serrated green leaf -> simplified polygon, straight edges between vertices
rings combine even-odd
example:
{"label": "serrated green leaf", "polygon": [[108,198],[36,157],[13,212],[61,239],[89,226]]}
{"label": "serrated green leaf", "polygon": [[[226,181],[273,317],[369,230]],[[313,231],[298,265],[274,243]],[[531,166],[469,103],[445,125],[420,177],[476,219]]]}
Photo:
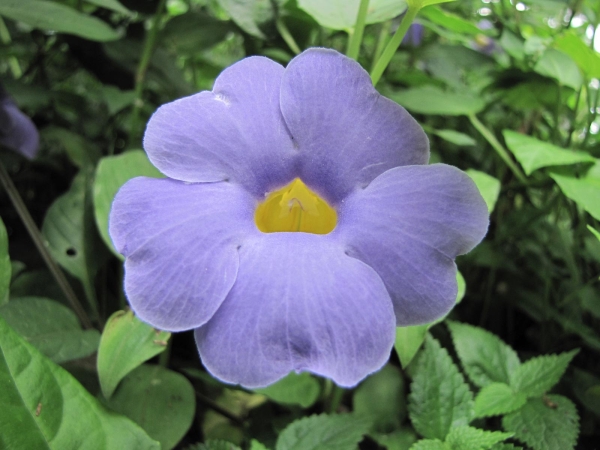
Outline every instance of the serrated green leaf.
{"label": "serrated green leaf", "polygon": [[529,397],[534,397],[541,396],[552,388],[560,379],[566,370],[569,364],[579,350],[574,350],[569,352],[558,355],[546,355],[537,357],[529,360],[524,363],[513,372],[510,379],[510,385],[516,392],[520,392]]}
{"label": "serrated green leaf", "polygon": [[[351,30],[355,25],[359,8],[360,0],[329,0],[325,2],[318,0],[298,0],[298,6],[316,20],[322,26],[337,30]],[[406,10],[406,0],[371,0],[369,4],[369,8],[366,20],[367,25],[382,22],[393,18],[399,15]]]}
{"label": "serrated green leaf", "polygon": [[95,41],[108,41],[118,39],[121,35],[104,22],[99,19],[87,15],[65,5],[51,1],[37,0],[3,0],[0,4],[0,14],[10,19],[22,22],[34,28],[62,33],[71,34]]}
{"label": "serrated green leaf", "polygon": [[425,342],[425,346],[416,363],[409,399],[409,413],[413,426],[417,432],[426,438],[444,440],[450,428],[468,424],[474,416],[473,396],[462,375],[448,354],[435,339],[428,335]]}
{"label": "serrated green leaf", "polygon": [[11,280],[12,267],[8,250],[8,235],[4,223],[0,217],[0,306],[8,302],[9,294],[9,288]]}
{"label": "serrated green leaf", "polygon": [[106,244],[114,253],[122,259],[123,257],[115,250],[108,232],[108,222],[110,209],[114,198],[118,190],[129,180],[135,177],[142,176],[159,178],[163,176],[149,161],[144,151],[140,150],[129,151],[117,156],[110,156],[102,158],[97,166],[93,190],[94,213],[96,224],[102,238]]}
{"label": "serrated green leaf", "polygon": [[511,437],[514,433],[492,432],[479,429],[467,426],[463,426],[459,427],[455,427],[451,429],[445,441],[447,446],[453,450],[486,450],[497,443],[501,442]]}
{"label": "serrated green leaf", "polygon": [[490,450],[521,450],[524,448],[513,444],[510,444],[500,443],[491,447]]}
{"label": "serrated green leaf", "polygon": [[355,391],[353,397],[353,410],[355,413],[372,419],[373,426],[373,430],[379,432],[389,432],[398,428],[406,415],[406,400],[404,380],[400,371],[395,367],[388,364],[380,370],[363,381]]}
{"label": "serrated green leaf", "polygon": [[108,411],[66,371],[46,358],[32,346],[21,338],[0,317],[0,391],[2,395],[2,408],[0,408],[0,440],[3,449],[62,450],[98,450],[117,449],[140,450],[160,450],[160,445],[148,437],[141,428],[126,418]]}
{"label": "serrated green leaf", "polygon": [[437,439],[424,439],[417,442],[410,447],[410,450],[451,450],[445,443]]}
{"label": "serrated green leaf", "polygon": [[355,450],[358,443],[370,428],[370,421],[364,418],[350,414],[341,414],[339,415],[316,415],[297,420],[285,428],[278,437],[275,450]]}
{"label": "serrated green leaf", "polygon": [[8,303],[0,308],[0,316],[22,337],[47,357],[56,363],[61,363],[71,360],[88,356],[95,352],[98,348],[101,334],[96,330],[82,330],[77,317],[69,308],[57,302],[48,299],[36,297],[14,298]]}
{"label": "serrated green leaf", "polygon": [[595,51],[583,42],[584,41],[571,30],[564,33],[555,39],[554,46],[559,50],[563,52],[570,57],[589,78],[600,78],[600,55]]}
{"label": "serrated green leaf", "polygon": [[547,49],[544,53],[535,66],[534,70],[540,74],[557,80],[560,85],[570,87],[576,90],[581,86],[583,79],[578,67],[572,59],[567,55],[555,49]]}
{"label": "serrated green leaf", "polygon": [[504,417],[502,423],[504,430],[515,433],[515,438],[536,450],[570,450],[574,449],[579,431],[579,419],[575,405],[567,398],[556,395],[551,395],[544,398],[532,398],[520,409]]}
{"label": "serrated green leaf", "polygon": [[523,406],[527,400],[527,396],[522,393],[514,392],[512,388],[506,384],[502,383],[493,383],[487,385],[479,392],[475,398],[475,416],[476,418],[507,414],[512,412]]}
{"label": "serrated green leaf", "polygon": [[267,387],[259,389],[255,389],[255,392],[266,396],[277,403],[292,405],[299,405],[305,408],[311,407],[318,398],[321,390],[318,382],[310,373],[304,372],[299,374],[292,372],[282,379],[275,383]]}
{"label": "serrated green leaf", "polygon": [[165,350],[171,333],[157,330],[137,319],[131,311],[117,311],[108,320],[103,331],[98,352],[97,365],[99,378],[102,391],[105,398],[109,399],[119,383],[127,374],[147,360]]}
{"label": "serrated green leaf", "polygon": [[504,130],[503,133],[507,146],[511,151],[522,166],[526,174],[529,175],[536,170],[545,167],[563,165],[569,165],[579,163],[593,163],[597,160],[585,152],[574,150],[566,150],[549,143],[544,142],[532,137],[508,130]]}
{"label": "serrated green leaf", "polygon": [[121,382],[118,388],[107,403],[108,408],[129,418],[142,427],[150,437],[160,442],[162,450],[170,450],[177,444],[186,433],[191,425],[195,414],[195,392],[190,382],[182,375],[159,366],[141,365],[128,374]]}
{"label": "serrated green leaf", "polygon": [[582,176],[578,178],[573,175],[567,175],[556,172],[551,172],[550,175],[558,185],[563,193],[569,198],[575,202],[596,219],[600,221],[600,160],[596,160],[595,164]]}
{"label": "serrated green leaf", "polygon": [[447,130],[445,129],[441,130],[435,130],[431,132],[444,140],[458,146],[472,146],[476,145],[476,140],[466,134],[458,132],[454,130]]}
{"label": "serrated green leaf", "polygon": [[499,180],[483,172],[472,169],[468,169],[466,172],[475,183],[486,203],[489,212],[492,213],[500,193],[501,185]]}
{"label": "serrated green leaf", "polygon": [[390,92],[386,93],[390,98],[412,112],[429,115],[447,115],[451,116],[475,114],[481,111],[485,108],[485,103],[481,98],[473,96],[469,94],[463,94],[446,91],[438,87],[430,85],[427,85],[402,91]]}
{"label": "serrated green leaf", "polygon": [[458,322],[447,322],[451,333],[456,350],[465,371],[473,383],[480,387],[483,387],[494,382],[509,384],[510,380],[510,375],[520,364],[517,354],[495,335],[483,329]]}

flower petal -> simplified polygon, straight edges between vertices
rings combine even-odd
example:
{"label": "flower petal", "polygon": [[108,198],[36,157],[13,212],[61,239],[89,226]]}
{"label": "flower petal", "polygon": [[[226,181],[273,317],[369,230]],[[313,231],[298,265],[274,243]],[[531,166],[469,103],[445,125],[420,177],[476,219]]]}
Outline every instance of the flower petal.
{"label": "flower petal", "polygon": [[20,110],[14,102],[8,97],[2,98],[2,93],[0,90],[0,145],[4,146],[19,153],[28,159],[33,159],[37,154],[39,147],[39,134],[32,120]]}
{"label": "flower petal", "polygon": [[301,179],[331,202],[337,203],[356,187],[367,184],[380,174],[393,167],[405,165],[426,164],[429,157],[429,143],[424,131],[406,110],[394,102],[380,95],[372,85],[369,75],[358,63],[335,51],[327,49],[310,49],[293,59],[286,68],[281,87],[281,109],[288,127],[301,155]]}
{"label": "flower petal", "polygon": [[279,95],[281,79],[284,71],[282,66],[264,57],[249,57],[231,66],[221,73],[216,81],[212,92],[206,91],[164,105],[151,117],[144,138],[144,147],[152,163],[168,177],[189,182],[209,182],[230,179],[241,183],[255,195],[262,196],[269,190],[283,185],[293,179],[291,160],[297,155],[279,108]]}
{"label": "flower petal", "polygon": [[379,276],[365,264],[344,254],[343,248],[326,237],[304,233],[272,233],[246,243],[240,248],[240,266],[236,283],[225,301],[210,321],[196,332],[196,338],[202,361],[209,371],[219,379],[253,388],[268,385],[292,371],[308,371],[331,378],[340,386],[353,386],[370,373],[377,370],[387,361],[395,336],[395,323],[391,301]]}
{"label": "flower petal", "polygon": [[110,215],[109,232],[117,250],[125,256],[125,290],[132,308],[140,319],[160,329],[172,331],[181,331],[201,326],[209,320],[225,298],[235,281],[239,262],[237,249],[244,236],[258,232],[253,223],[254,200],[240,187],[232,183],[187,184],[174,180],[139,177],[127,182],[115,198]]}
{"label": "flower petal", "polygon": [[466,174],[451,166],[438,164],[429,166],[411,166],[395,168],[381,175],[366,188],[347,198],[340,212],[337,233],[347,247],[349,254],[361,260],[373,268],[382,278],[393,300],[398,326],[404,326],[428,323],[446,314],[454,305],[457,291],[455,257],[468,252],[478,244],[486,234],[489,221],[487,207],[476,186]]}

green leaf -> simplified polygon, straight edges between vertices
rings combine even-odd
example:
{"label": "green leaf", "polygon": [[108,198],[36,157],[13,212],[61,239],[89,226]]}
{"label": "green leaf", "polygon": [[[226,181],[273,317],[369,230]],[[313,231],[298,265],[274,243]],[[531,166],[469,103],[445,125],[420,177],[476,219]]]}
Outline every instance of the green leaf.
{"label": "green leaf", "polygon": [[458,132],[454,130],[448,130],[445,129],[441,130],[435,130],[431,133],[438,136],[446,141],[458,146],[472,146],[476,145],[476,141],[471,137],[463,133]]}
{"label": "green leaf", "polygon": [[483,430],[467,426],[458,427],[452,428],[447,436],[446,443],[449,448],[453,450],[486,450],[494,445],[511,437],[514,433],[492,432]]}
{"label": "green leaf", "polygon": [[504,417],[502,423],[504,430],[515,433],[515,438],[536,450],[574,450],[579,432],[579,419],[575,405],[567,398],[555,394],[544,398],[532,398],[519,410]]}
{"label": "green leaf", "polygon": [[456,33],[475,35],[479,35],[485,33],[473,23],[459,16],[446,11],[438,7],[428,7],[422,9],[419,14],[422,17],[440,26]]}
{"label": "green leaf", "polygon": [[[360,0],[330,0],[326,1],[314,0],[298,0],[298,6],[315,19],[322,26],[336,30],[343,30],[350,31],[355,25],[359,8]],[[406,0],[370,0],[366,23],[371,24],[382,22],[396,17],[406,10]]]}
{"label": "green leaf", "polygon": [[388,364],[379,371],[365,379],[355,391],[353,397],[353,411],[357,414],[371,418],[373,425],[373,430],[379,432],[389,432],[399,428],[406,415],[406,400],[404,380],[400,371],[395,367]]}
{"label": "green leaf", "polygon": [[190,382],[182,375],[159,366],[141,365],[127,375],[123,380],[107,404],[111,409],[129,418],[142,427],[150,437],[160,442],[162,450],[170,450],[181,440],[191,426],[195,412],[195,392]]}
{"label": "green leaf", "polygon": [[515,444],[510,444],[498,443],[491,447],[490,450],[523,450],[523,447],[517,446],[513,445]]}
{"label": "green leaf", "polygon": [[493,211],[499,195],[500,193],[501,185],[499,180],[483,172],[472,169],[468,169],[466,172],[475,183],[485,201],[490,213]]}
{"label": "green leaf", "polygon": [[55,301],[43,298],[33,297],[25,297],[12,300],[0,308],[0,316],[5,319],[8,324],[27,341],[47,357],[56,363],[60,363],[88,356],[97,351],[100,339],[100,333],[96,330],[82,330],[76,315],[67,307]]}
{"label": "green leaf", "polygon": [[100,158],[101,153],[96,147],[80,135],[64,128],[53,126],[43,128],[41,134],[45,142],[55,146],[66,154],[73,164],[80,168],[94,166]]}
{"label": "green leaf", "polygon": [[540,74],[557,80],[560,85],[570,87],[576,90],[581,86],[583,79],[579,70],[576,64],[570,57],[559,51],[554,49],[547,49],[534,67],[535,71]]}
{"label": "green leaf", "polygon": [[563,375],[571,361],[579,351],[578,349],[558,355],[547,355],[541,356],[528,360],[515,370],[511,375],[511,380],[510,384],[513,389],[529,397],[534,397],[541,396],[552,388],[560,379]]}
{"label": "green leaf", "polygon": [[426,85],[402,91],[392,92],[386,93],[390,98],[412,112],[417,113],[431,115],[447,115],[451,116],[475,114],[481,111],[485,108],[485,102],[479,97],[475,97],[465,93],[456,93],[445,91],[438,87],[430,85]]}
{"label": "green leaf", "polygon": [[165,350],[171,333],[157,330],[137,319],[131,311],[117,311],[108,320],[103,331],[98,352],[97,365],[100,383],[104,397],[109,399],[119,383],[127,374],[147,360]]}
{"label": "green leaf", "polygon": [[581,38],[576,35],[571,29],[555,39],[554,46],[559,50],[563,52],[570,57],[589,78],[600,78],[600,55],[595,51],[583,42]]}
{"label": "green leaf", "polygon": [[358,443],[370,428],[370,422],[364,418],[350,414],[328,415],[323,414],[303,418],[295,421],[284,429],[277,439],[276,450],[355,450]]}
{"label": "green leaf", "polygon": [[268,448],[264,445],[258,441],[253,439],[251,442],[250,449],[251,450],[268,450]]}
{"label": "green leaf", "polygon": [[435,339],[428,335],[426,339],[424,349],[417,360],[409,399],[409,413],[413,426],[417,432],[426,438],[444,440],[452,427],[467,425],[473,417],[473,396],[462,375],[448,354]]}
{"label": "green leaf", "polygon": [[596,375],[576,368],[574,371],[574,377],[571,382],[575,396],[583,406],[594,413],[598,417],[600,417],[600,378]]}
{"label": "green leaf", "polygon": [[110,156],[102,158],[97,167],[93,191],[94,214],[97,227],[103,240],[112,251],[121,258],[123,258],[116,250],[113,245],[108,232],[108,222],[111,205],[114,198],[119,189],[129,180],[135,177],[141,176],[154,177],[162,177],[162,175],[149,161],[144,151],[140,150],[129,151],[117,156]]}
{"label": "green leaf", "polygon": [[229,14],[234,22],[243,30],[247,33],[258,38],[265,39],[266,37],[261,28],[265,23],[275,20],[276,9],[277,3],[281,3],[281,0],[276,0],[273,2],[270,0],[218,0],[219,5]]}
{"label": "green leaf", "polygon": [[572,175],[568,175],[556,172],[549,173],[550,175],[559,186],[563,193],[572,200],[574,201],[596,219],[600,221],[600,160],[596,160],[596,163],[582,176],[578,178]]}
{"label": "green leaf", "polygon": [[119,1],[115,0],[85,0],[86,2],[117,12],[128,15],[134,14],[130,10],[124,7]]}
{"label": "green leaf", "polygon": [[62,33],[71,34],[95,41],[108,41],[118,39],[120,34],[103,21],[79,12],[74,9],[62,4],[50,1],[38,0],[1,0],[0,5],[0,14],[10,19],[22,22],[34,28]]}
{"label": "green leaf", "polygon": [[585,152],[573,150],[566,150],[549,143],[544,142],[532,137],[508,130],[504,130],[503,134],[508,147],[522,166],[526,174],[529,175],[536,170],[544,167],[582,163],[593,163],[597,160]]}
{"label": "green leaf", "polygon": [[511,387],[504,383],[491,383],[482,388],[475,398],[475,416],[476,418],[508,414],[522,407],[527,402],[527,396],[522,393],[514,392]]}
{"label": "green leaf", "polygon": [[520,362],[516,353],[495,335],[483,329],[462,323],[447,321],[456,350],[465,371],[473,383],[479,387],[483,387],[494,382],[509,384],[511,374],[519,367]]}
{"label": "green leaf", "polygon": [[275,383],[267,387],[259,389],[255,389],[255,392],[266,396],[270,399],[278,403],[292,405],[299,405],[305,408],[312,406],[319,397],[321,389],[318,381],[313,376],[306,372],[300,373],[291,372],[287,376]]}
{"label": "green leaf", "polygon": [[102,88],[102,97],[107,106],[109,114],[112,116],[132,104],[136,97],[135,91],[131,90],[127,91],[122,91],[118,88],[110,85],[104,85]]}
{"label": "green leaf", "polygon": [[[229,442],[221,440],[209,440],[205,443],[201,443],[190,446],[184,450],[241,450],[239,447]],[[260,448],[251,447],[251,450],[260,450]]]}
{"label": "green leaf", "polygon": [[224,40],[228,34],[235,30],[232,22],[219,20],[204,13],[199,11],[190,11],[190,12],[180,15],[170,20],[163,29],[161,37],[162,41],[172,46],[179,54],[192,56],[217,44]]}
{"label": "green leaf", "polygon": [[9,247],[7,231],[1,217],[0,220],[0,306],[8,302],[9,294],[9,290],[11,279],[12,268],[8,248]]}
{"label": "green leaf", "polygon": [[451,2],[455,1],[457,0],[406,0],[408,4],[412,7],[424,8],[424,7],[432,5]]}
{"label": "green leaf", "polygon": [[587,225],[588,230],[593,233],[595,237],[599,240],[600,240],[600,231],[599,231],[595,229],[589,225]]}
{"label": "green leaf", "polygon": [[0,411],[0,438],[3,448],[11,449],[60,450],[98,450],[117,449],[140,450],[160,450],[160,445],[149,438],[142,429],[128,419],[108,411],[67,372],[46,358],[32,346],[21,338],[0,317],[0,390],[3,399]]}
{"label": "green leaf", "polygon": [[412,428],[404,427],[389,434],[375,434],[371,433],[370,436],[377,441],[377,443],[383,446],[389,450],[409,450],[413,444],[417,441],[417,437]]}
{"label": "green leaf", "polygon": [[437,439],[424,439],[417,442],[412,446],[411,445],[410,450],[451,450],[445,443]]}

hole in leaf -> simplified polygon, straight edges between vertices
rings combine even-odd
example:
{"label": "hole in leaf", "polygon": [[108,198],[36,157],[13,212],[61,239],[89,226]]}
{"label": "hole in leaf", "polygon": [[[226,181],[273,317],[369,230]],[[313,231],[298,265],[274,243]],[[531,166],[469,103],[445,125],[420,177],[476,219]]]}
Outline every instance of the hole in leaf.
{"label": "hole in leaf", "polygon": [[71,257],[73,257],[77,256],[77,250],[71,247],[66,250],[66,254]]}

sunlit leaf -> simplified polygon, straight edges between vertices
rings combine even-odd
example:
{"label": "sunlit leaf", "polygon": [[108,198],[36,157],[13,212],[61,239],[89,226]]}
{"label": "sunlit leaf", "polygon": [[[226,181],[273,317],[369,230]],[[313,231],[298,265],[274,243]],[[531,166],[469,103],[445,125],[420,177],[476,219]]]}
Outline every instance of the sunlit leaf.
{"label": "sunlit leaf", "polygon": [[550,175],[559,186],[563,193],[572,200],[574,201],[596,219],[600,221],[600,160],[596,160],[596,162],[584,175],[579,178],[573,175],[569,175],[557,172],[551,172]]}
{"label": "sunlit leaf", "polygon": [[429,115],[449,115],[449,116],[474,114],[482,111],[485,107],[485,102],[480,98],[467,94],[456,93],[444,90],[438,87],[430,85],[414,88],[402,91],[390,92],[388,96],[411,112]]}
{"label": "sunlit leaf", "polygon": [[573,31],[567,31],[555,39],[554,44],[556,48],[569,56],[589,78],[600,78],[600,55],[583,42],[581,38],[576,35]]}
{"label": "sunlit leaf", "polygon": [[500,193],[501,185],[499,180],[485,173],[472,169],[465,171],[475,183],[485,201],[490,213],[493,211],[497,200]]}
{"label": "sunlit leaf", "polygon": [[544,53],[535,66],[535,71],[540,74],[556,79],[560,85],[570,87],[577,90],[581,85],[583,81],[579,68],[571,58],[565,54],[555,49],[548,49]]}
{"label": "sunlit leaf", "polygon": [[0,217],[0,306],[8,301],[9,293],[9,288],[11,280],[11,274],[12,270],[10,258],[8,251],[8,235],[4,223]]}
{"label": "sunlit leaf", "polygon": [[292,372],[286,376],[286,377],[267,387],[259,389],[255,389],[255,392],[266,396],[277,403],[293,405],[299,405],[305,408],[310,407],[317,400],[321,390],[318,381],[307,372],[299,374]]}

